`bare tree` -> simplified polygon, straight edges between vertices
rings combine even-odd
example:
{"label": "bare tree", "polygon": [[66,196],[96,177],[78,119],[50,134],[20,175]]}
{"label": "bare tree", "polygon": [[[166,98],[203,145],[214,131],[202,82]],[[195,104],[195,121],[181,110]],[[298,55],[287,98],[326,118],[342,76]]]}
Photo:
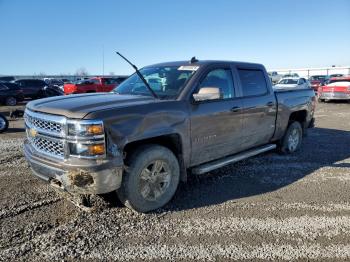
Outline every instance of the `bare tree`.
{"label": "bare tree", "polygon": [[78,76],[87,76],[88,74],[87,70],[85,69],[87,68],[81,67],[77,69],[75,74]]}

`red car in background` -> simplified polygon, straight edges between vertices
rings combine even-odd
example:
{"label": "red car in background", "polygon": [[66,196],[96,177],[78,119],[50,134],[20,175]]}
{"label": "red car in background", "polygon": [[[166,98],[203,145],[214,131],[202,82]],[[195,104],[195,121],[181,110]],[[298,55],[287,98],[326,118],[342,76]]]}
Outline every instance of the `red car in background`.
{"label": "red car in background", "polygon": [[65,95],[72,94],[90,93],[101,92],[109,92],[111,91],[123,81],[128,77],[95,77],[93,78],[87,79],[79,81],[75,83],[68,83],[64,84],[64,91]]}
{"label": "red car in background", "polygon": [[350,76],[345,76],[343,77],[335,77],[330,79],[327,84],[318,88],[318,97],[319,101],[340,100],[346,100],[350,101]]}
{"label": "red car in background", "polygon": [[318,92],[318,88],[321,86],[323,86],[325,82],[329,79],[329,76],[325,75],[314,75],[309,78],[309,81],[311,84],[312,89],[316,92]]}

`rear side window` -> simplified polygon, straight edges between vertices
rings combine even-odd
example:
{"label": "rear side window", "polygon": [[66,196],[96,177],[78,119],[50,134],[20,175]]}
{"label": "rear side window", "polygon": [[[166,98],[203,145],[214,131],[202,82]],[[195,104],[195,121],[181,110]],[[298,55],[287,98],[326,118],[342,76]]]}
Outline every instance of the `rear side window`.
{"label": "rear side window", "polygon": [[0,83],[0,90],[7,90],[8,88],[4,85]]}
{"label": "rear side window", "polygon": [[263,71],[259,70],[242,69],[238,69],[238,72],[242,87],[243,96],[255,96],[267,94],[268,90],[266,82]]}
{"label": "rear side window", "polygon": [[3,85],[10,89],[18,89],[18,85],[14,83],[7,83],[3,84]]}
{"label": "rear side window", "polygon": [[25,80],[24,83],[25,81],[25,85],[31,86],[42,87],[46,85],[46,83],[44,81],[40,80]]}

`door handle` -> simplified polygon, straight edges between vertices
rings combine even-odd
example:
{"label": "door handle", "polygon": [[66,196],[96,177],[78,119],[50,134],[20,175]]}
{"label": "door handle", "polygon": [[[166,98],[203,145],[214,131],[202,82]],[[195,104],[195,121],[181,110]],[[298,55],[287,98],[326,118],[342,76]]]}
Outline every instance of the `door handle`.
{"label": "door handle", "polygon": [[266,104],[268,107],[271,107],[275,104],[273,102],[269,102]]}
{"label": "door handle", "polygon": [[237,106],[233,107],[232,107],[230,111],[233,112],[239,112],[241,108]]}

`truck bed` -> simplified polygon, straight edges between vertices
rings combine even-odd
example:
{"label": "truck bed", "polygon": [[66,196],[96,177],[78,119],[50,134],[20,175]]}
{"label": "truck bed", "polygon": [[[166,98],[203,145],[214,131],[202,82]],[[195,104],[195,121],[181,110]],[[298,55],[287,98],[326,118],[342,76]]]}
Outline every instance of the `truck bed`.
{"label": "truck bed", "polygon": [[306,115],[307,122],[310,122],[313,115],[314,105],[316,101],[314,90],[310,88],[305,88],[303,89],[286,89],[274,90],[277,102],[278,110],[276,121],[276,129],[275,133],[274,138],[279,138],[282,136],[288,125],[289,117],[294,112],[298,112],[298,114],[305,113]]}

